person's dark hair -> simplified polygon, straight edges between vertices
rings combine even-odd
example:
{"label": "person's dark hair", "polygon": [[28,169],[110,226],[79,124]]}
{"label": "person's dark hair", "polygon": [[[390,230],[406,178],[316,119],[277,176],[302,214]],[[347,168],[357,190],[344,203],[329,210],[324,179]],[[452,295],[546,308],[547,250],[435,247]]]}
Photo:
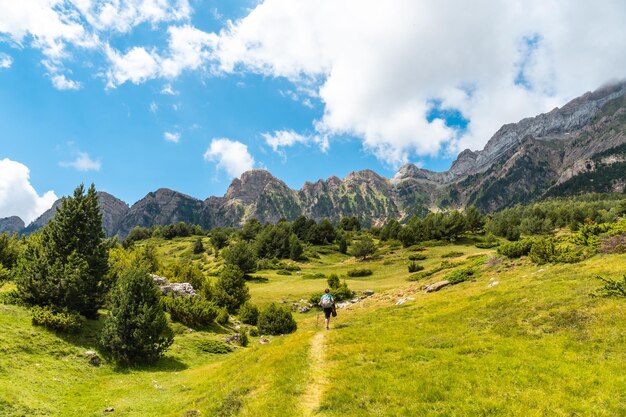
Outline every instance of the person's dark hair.
{"label": "person's dark hair", "polygon": [[329,289],[327,287],[324,292],[327,294],[329,293]]}

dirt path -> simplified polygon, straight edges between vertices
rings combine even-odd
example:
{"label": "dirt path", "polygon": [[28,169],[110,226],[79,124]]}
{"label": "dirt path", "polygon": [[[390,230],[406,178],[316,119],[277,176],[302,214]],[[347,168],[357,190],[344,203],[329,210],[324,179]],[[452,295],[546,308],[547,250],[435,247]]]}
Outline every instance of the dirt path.
{"label": "dirt path", "polygon": [[314,416],[321,402],[324,391],[328,382],[325,377],[325,362],[324,347],[326,331],[321,329],[312,337],[309,356],[309,362],[312,370],[309,384],[302,398],[302,404],[304,411],[304,416]]}

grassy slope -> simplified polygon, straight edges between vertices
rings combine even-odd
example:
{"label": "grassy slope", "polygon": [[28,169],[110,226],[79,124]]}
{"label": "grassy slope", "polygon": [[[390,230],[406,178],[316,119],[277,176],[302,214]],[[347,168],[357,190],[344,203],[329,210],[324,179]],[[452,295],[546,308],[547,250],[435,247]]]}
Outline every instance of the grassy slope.
{"label": "grassy slope", "polygon": [[[153,367],[119,371],[107,363],[99,367],[89,366],[81,354],[96,345],[86,335],[66,340],[42,329],[31,327],[28,312],[20,307],[0,305],[0,415],[100,416],[106,407],[114,407],[116,416],[179,416],[189,410],[201,410],[203,415],[278,416],[447,415],[622,415],[626,413],[626,350],[626,301],[590,298],[588,293],[598,285],[592,278],[595,273],[616,277],[622,274],[626,255],[598,256],[577,265],[535,266],[523,260],[484,268],[476,279],[429,295],[418,289],[423,282],[407,283],[407,250],[388,250],[378,259],[362,263],[337,254],[322,255],[320,259],[303,265],[302,273],[284,277],[264,270],[259,275],[269,277],[269,283],[250,283],[254,300],[262,303],[273,299],[298,300],[325,286],[325,280],[302,278],[308,272],[342,272],[355,267],[373,268],[374,276],[347,280],[349,286],[358,289],[372,288],[379,293],[375,297],[340,311],[333,330],[320,336],[315,313],[297,316],[300,330],[291,336],[274,337],[269,345],[259,345],[254,337],[250,347],[225,355],[204,354],[195,346],[199,339],[222,337],[212,332],[181,332],[167,356]],[[439,264],[444,253],[457,249],[466,256],[486,251],[467,246],[447,246],[427,249],[426,268]],[[416,299],[396,307],[397,299],[409,296]],[[491,277],[501,284],[488,290]],[[430,278],[427,282],[439,280],[445,271]]]}

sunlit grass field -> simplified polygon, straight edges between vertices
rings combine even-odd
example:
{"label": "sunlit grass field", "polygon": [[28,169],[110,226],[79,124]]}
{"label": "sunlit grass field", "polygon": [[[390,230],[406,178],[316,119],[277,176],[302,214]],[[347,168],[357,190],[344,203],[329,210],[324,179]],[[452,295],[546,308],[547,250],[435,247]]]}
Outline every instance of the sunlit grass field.
{"label": "sunlit grass field", "polygon": [[[155,366],[121,369],[106,361],[98,367],[89,364],[83,352],[97,348],[95,337],[100,321],[91,321],[79,336],[62,336],[31,325],[29,312],[23,307],[0,305],[0,416],[93,416],[112,415],[135,416],[474,416],[626,416],[626,300],[589,296],[600,283],[593,276],[620,277],[626,272],[626,255],[598,255],[579,264],[535,265],[526,259],[491,261],[479,267],[474,279],[425,295],[423,285],[442,279],[452,268],[420,281],[408,282],[408,256],[416,252],[396,246],[383,245],[372,259],[361,261],[334,251],[332,247],[308,248],[319,253],[319,258],[298,264],[302,270],[279,276],[274,270],[258,271],[249,285],[253,302],[262,305],[272,301],[292,303],[324,289],[327,279],[313,275],[336,273],[354,290],[373,289],[377,294],[341,310],[327,333],[318,322],[317,312],[295,313],[299,330],[291,335],[271,337],[269,344],[259,344],[259,337],[251,338],[250,346],[225,354],[205,353],[199,347],[202,340],[223,338],[234,331],[234,325],[190,332],[177,324],[175,344]],[[480,254],[493,255],[494,249],[479,249],[470,244],[425,247],[426,260],[418,261],[427,271],[447,260],[462,267]],[[165,263],[177,258],[200,263],[208,277],[221,262],[212,255],[191,253],[192,238],[153,242]],[[371,268],[371,277],[345,278],[348,269]],[[451,257],[441,257],[452,252],[461,252]]]}

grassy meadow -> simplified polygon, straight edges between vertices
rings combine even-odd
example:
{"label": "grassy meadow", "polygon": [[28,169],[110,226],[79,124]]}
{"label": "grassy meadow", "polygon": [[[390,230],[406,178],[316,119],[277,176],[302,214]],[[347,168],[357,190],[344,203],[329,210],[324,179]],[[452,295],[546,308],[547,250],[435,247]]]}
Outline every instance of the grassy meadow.
{"label": "grassy meadow", "polygon": [[[292,303],[324,289],[329,273],[337,273],[355,291],[374,289],[375,295],[339,311],[328,332],[319,324],[317,312],[294,313],[299,329],[292,335],[269,337],[270,343],[259,344],[260,337],[251,337],[249,347],[239,347],[228,353],[211,353],[202,348],[208,340],[220,340],[236,331],[237,323],[190,331],[184,326],[174,323],[175,343],[156,365],[120,369],[105,359],[100,366],[90,365],[83,353],[98,349],[95,335],[102,321],[90,321],[78,336],[64,336],[32,325],[27,308],[0,304],[0,416],[10,416],[486,416],[626,416],[626,300],[594,297],[590,295],[600,284],[595,275],[617,278],[625,273],[626,255],[597,255],[578,264],[535,265],[526,258],[515,260],[492,258],[495,249],[478,249],[469,241],[450,245],[425,247],[426,260],[417,261],[428,271],[447,261],[455,266],[418,281],[408,281],[408,257],[416,252],[396,244],[379,244],[378,254],[364,261],[338,253],[332,246],[307,248],[319,255],[297,265],[302,269],[283,276],[275,270],[262,270],[248,283],[253,302],[261,306],[272,301]],[[222,265],[214,254],[192,255],[193,238],[177,238],[170,241],[152,239],[140,244],[154,244],[164,263],[187,259],[199,264],[208,277]],[[423,287],[470,263],[481,264],[472,279],[425,295]],[[348,269],[371,268],[371,277],[345,278]],[[5,284],[0,291],[9,291],[13,284]]]}

